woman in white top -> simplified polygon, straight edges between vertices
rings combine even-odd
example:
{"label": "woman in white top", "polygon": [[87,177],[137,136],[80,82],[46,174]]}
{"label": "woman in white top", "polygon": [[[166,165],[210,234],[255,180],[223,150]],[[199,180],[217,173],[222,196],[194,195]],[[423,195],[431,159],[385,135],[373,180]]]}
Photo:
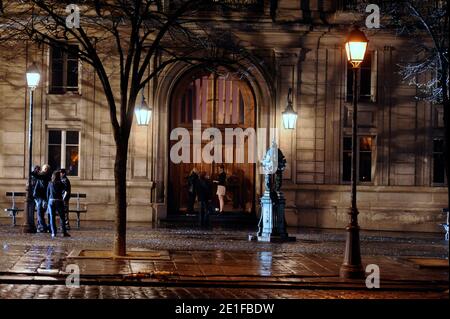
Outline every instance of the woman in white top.
{"label": "woman in white top", "polygon": [[220,208],[219,209],[219,214],[223,213],[224,203],[224,199],[226,192],[226,186],[225,188],[226,180],[226,175],[224,165],[220,165],[218,179],[213,182],[218,183],[217,190],[216,194],[217,194],[219,201]]}

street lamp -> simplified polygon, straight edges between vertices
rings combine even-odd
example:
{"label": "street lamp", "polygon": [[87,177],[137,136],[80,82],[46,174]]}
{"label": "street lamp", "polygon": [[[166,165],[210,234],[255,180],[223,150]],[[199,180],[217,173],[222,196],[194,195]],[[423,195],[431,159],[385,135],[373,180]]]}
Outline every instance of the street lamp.
{"label": "street lamp", "polygon": [[357,145],[357,132],[358,128],[357,121],[357,110],[358,92],[357,81],[358,69],[363,62],[368,42],[368,40],[362,31],[355,27],[350,33],[346,41],[345,45],[348,61],[353,65],[353,106],[352,129],[352,157],[351,190],[351,207],[349,212],[350,218],[350,222],[346,229],[347,231],[344,261],[340,269],[340,276],[344,278],[363,278],[365,274],[361,261],[359,233],[359,227],[357,217],[359,213],[357,207]]}
{"label": "street lamp", "polygon": [[142,99],[140,104],[136,105],[135,109],[135,113],[138,125],[141,126],[146,126],[149,124],[152,114],[152,110],[148,105],[145,99],[144,92],[142,92]]}
{"label": "street lamp", "polygon": [[29,126],[28,149],[28,180],[26,210],[26,224],[24,228],[24,232],[35,232],[34,221],[34,208],[35,208],[33,196],[32,181],[31,171],[32,169],[32,160],[33,126],[33,113],[34,91],[39,84],[40,80],[40,73],[37,66],[34,62],[27,70],[26,75],[27,85],[29,89]]}
{"label": "street lamp", "polygon": [[33,92],[35,88],[39,85],[40,80],[40,76],[41,76],[38,68],[36,64],[37,63],[32,62],[34,63],[28,68],[26,75],[27,80],[27,84],[31,91]]}
{"label": "street lamp", "polygon": [[296,123],[298,114],[294,111],[292,103],[292,90],[293,89],[289,88],[287,100],[288,105],[287,103],[286,109],[282,114],[283,124],[286,130],[287,129],[295,129],[296,127]]}

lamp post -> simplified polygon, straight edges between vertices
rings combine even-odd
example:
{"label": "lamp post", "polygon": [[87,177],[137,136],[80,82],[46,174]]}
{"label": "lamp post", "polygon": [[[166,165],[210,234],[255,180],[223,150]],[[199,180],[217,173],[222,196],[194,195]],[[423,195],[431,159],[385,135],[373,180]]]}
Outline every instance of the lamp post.
{"label": "lamp post", "polygon": [[345,45],[348,61],[353,65],[353,106],[352,129],[352,160],[351,183],[351,207],[349,212],[350,218],[350,222],[346,228],[347,232],[344,260],[340,270],[340,277],[347,278],[363,278],[365,274],[362,266],[360,250],[359,227],[357,217],[359,213],[357,207],[357,132],[358,128],[357,121],[357,110],[358,92],[357,81],[358,69],[363,62],[368,42],[368,40],[362,31],[355,27],[350,33],[346,41]]}
{"label": "lamp post", "polygon": [[292,88],[289,88],[287,100],[287,104],[286,109],[282,114],[283,124],[285,128],[286,129],[290,129],[292,130],[296,128],[296,123],[298,115],[297,112],[295,112],[293,108],[292,97]]}
{"label": "lamp post", "polygon": [[33,195],[31,170],[32,170],[32,154],[33,132],[33,111],[34,95],[34,91],[39,84],[40,80],[40,72],[35,63],[33,63],[28,69],[26,73],[27,85],[29,89],[29,119],[28,154],[28,174],[26,208],[26,224],[24,228],[24,232],[35,232],[36,230],[34,226],[34,202]]}
{"label": "lamp post", "polygon": [[142,93],[142,99],[140,104],[136,105],[135,109],[135,113],[137,121],[138,126],[146,126],[149,124],[152,114],[152,110],[148,105],[145,99],[144,92],[143,90]]}

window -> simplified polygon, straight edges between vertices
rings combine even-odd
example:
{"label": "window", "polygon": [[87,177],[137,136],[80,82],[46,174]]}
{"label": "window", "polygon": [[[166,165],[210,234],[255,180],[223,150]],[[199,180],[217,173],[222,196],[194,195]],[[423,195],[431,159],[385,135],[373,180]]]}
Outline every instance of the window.
{"label": "window", "polygon": [[69,176],[79,176],[79,131],[53,130],[49,130],[48,135],[48,163],[54,171],[55,169],[66,168]]}
{"label": "window", "polygon": [[344,137],[343,146],[343,181],[351,181],[351,175],[352,155],[352,138],[350,137]]}
{"label": "window", "polygon": [[[360,67],[357,71],[358,75],[357,77],[358,81],[357,85],[359,90],[358,95],[358,100],[364,102],[375,102],[376,90],[376,75],[377,77],[376,68],[376,63],[377,57],[376,52],[367,52],[363,62]],[[348,61],[347,66],[347,84],[346,82],[347,90],[346,94],[347,98],[347,102],[353,102],[353,75],[352,66]]]}
{"label": "window", "polygon": [[435,138],[433,141],[433,179],[432,179],[434,184],[444,184],[445,182],[445,171],[444,148],[444,140],[441,138]]}
{"label": "window", "polygon": [[198,77],[189,83],[178,99],[179,122],[185,124],[192,123],[193,120],[200,120],[204,123],[212,124],[225,125],[231,124],[242,125],[248,120],[245,113],[248,112],[246,105],[251,94],[245,82],[238,79],[232,78],[218,77],[212,74]]}
{"label": "window", "polygon": [[370,182],[372,179],[372,141],[373,141],[372,137],[360,137],[359,144],[359,181],[364,182]]}
{"label": "window", "polygon": [[[201,11],[208,11],[219,10],[223,12],[229,12],[232,10],[236,11],[236,12],[259,13],[263,12],[264,8],[264,0],[206,0],[197,8]],[[183,4],[183,0],[171,0],[169,3],[170,10],[175,10]]]}
{"label": "window", "polygon": [[50,56],[50,93],[55,94],[63,94],[67,92],[78,92],[79,87],[78,82],[78,45],[68,45],[64,47],[60,46],[51,47]]}
{"label": "window", "polygon": [[379,6],[381,10],[386,11],[390,8],[389,6],[391,1],[389,0],[373,0],[369,1],[353,0],[337,0],[337,10],[346,11],[361,11],[361,9],[365,10],[365,7],[369,4],[375,4]]}
{"label": "window", "polygon": [[[361,182],[372,182],[372,170],[373,144],[374,138],[370,136],[359,136],[358,139],[359,140],[357,154],[358,154],[357,163],[357,170],[358,180]],[[352,137],[344,137],[343,142],[342,180],[345,182],[351,182],[352,151]]]}
{"label": "window", "polygon": [[357,6],[357,0],[339,0],[338,3],[338,10],[356,10]]}

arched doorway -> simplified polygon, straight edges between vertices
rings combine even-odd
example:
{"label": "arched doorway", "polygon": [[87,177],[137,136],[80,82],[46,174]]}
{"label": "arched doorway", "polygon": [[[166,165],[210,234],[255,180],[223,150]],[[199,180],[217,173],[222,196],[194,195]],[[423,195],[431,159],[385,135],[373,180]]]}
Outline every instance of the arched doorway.
{"label": "arched doorway", "polygon": [[[174,128],[184,128],[188,130],[192,141],[193,137],[193,121],[201,121],[201,128],[202,132],[206,129],[212,127],[219,129],[222,135],[222,142],[225,143],[225,130],[228,128],[245,130],[249,128],[255,129],[256,119],[256,106],[254,94],[250,86],[246,80],[239,78],[232,73],[223,70],[219,73],[197,69],[189,72],[177,83],[170,99],[170,110],[169,119],[171,132]],[[245,163],[238,163],[234,161],[230,163],[225,163],[225,146],[223,146],[222,157],[222,163],[206,163],[202,158],[201,163],[193,163],[192,146],[190,163],[180,163],[176,164],[169,160],[168,188],[168,214],[184,214],[187,210],[188,196],[187,177],[194,166],[200,171],[204,171],[212,181],[217,177],[219,166],[223,163],[228,176],[226,197],[225,212],[239,212],[254,213],[255,207],[255,164],[248,162],[248,148],[245,144]],[[211,190],[211,197],[215,200],[216,187],[213,183]],[[169,141],[169,150],[174,145],[178,141]],[[236,145],[233,145],[233,158],[236,158]],[[202,141],[202,149],[209,141]],[[246,145],[249,139],[244,139]]]}

